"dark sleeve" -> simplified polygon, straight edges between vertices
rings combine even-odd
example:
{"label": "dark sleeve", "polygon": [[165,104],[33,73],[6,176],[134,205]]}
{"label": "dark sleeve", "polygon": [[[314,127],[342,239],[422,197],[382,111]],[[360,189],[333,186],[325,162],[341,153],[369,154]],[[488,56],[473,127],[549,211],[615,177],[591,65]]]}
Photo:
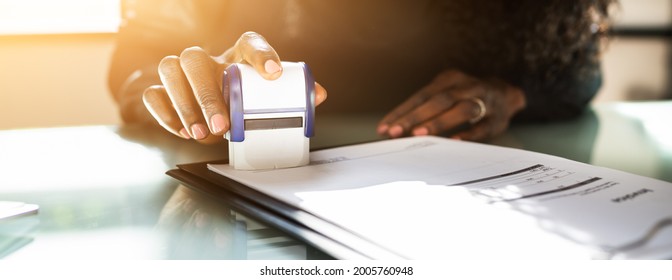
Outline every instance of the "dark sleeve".
{"label": "dark sleeve", "polygon": [[568,119],[576,117],[583,113],[602,85],[602,76],[600,62],[597,58],[598,47],[592,43],[586,50],[592,54],[588,57],[595,57],[582,63],[573,63],[561,69],[554,69],[552,65],[547,66],[549,70],[536,73],[530,73],[523,77],[520,86],[526,95],[527,105],[525,109],[515,116],[514,121],[547,121]]}
{"label": "dark sleeve", "polygon": [[180,0],[122,0],[122,21],[117,36],[116,46],[114,50],[108,75],[108,86],[113,97],[119,108],[122,119],[126,122],[144,122],[153,120],[145,108],[142,99],[142,93],[148,86],[160,84],[157,67],[162,58],[169,55],[179,55],[182,50],[188,47],[197,45],[209,49],[220,27],[219,20],[225,10],[226,1],[216,0],[209,1],[203,0],[196,1]]}

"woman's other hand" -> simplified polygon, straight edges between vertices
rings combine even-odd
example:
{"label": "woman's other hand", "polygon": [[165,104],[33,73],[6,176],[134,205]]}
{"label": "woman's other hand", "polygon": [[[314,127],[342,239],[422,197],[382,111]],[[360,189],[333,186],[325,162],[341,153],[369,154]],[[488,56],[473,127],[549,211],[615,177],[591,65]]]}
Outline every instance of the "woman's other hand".
{"label": "woman's other hand", "polygon": [[441,73],[433,81],[385,116],[376,130],[379,134],[394,138],[410,135],[416,136],[423,135],[443,135],[453,132],[450,136],[454,138],[475,141],[484,141],[505,131],[515,113],[523,109],[526,103],[524,94],[520,89],[498,80],[488,80],[478,79],[455,70],[449,70]]}

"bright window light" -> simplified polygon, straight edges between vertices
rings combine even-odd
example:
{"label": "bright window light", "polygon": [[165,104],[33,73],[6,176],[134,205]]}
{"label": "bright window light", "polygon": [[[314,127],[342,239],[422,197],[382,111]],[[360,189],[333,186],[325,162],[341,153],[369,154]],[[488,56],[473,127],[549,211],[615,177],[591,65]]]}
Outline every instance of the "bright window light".
{"label": "bright window light", "polygon": [[0,35],[41,34],[86,33],[109,33],[116,32],[120,21],[120,0],[0,0]]}

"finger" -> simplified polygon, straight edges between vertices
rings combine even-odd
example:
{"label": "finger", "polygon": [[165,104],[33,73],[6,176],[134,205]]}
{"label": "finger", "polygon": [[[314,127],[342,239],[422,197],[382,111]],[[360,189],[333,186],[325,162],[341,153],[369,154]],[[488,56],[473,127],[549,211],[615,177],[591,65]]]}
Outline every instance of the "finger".
{"label": "finger", "polygon": [[413,95],[385,116],[381,121],[376,131],[381,135],[388,134],[388,130],[393,126],[389,125],[396,121],[413,110],[417,107],[423,104],[434,95],[445,93],[458,84],[464,81],[467,77],[459,71],[445,71],[440,74],[428,85]]}
{"label": "finger", "polygon": [[317,106],[319,105],[327,99],[328,93],[327,95],[327,90],[322,86],[319,83],[315,82],[315,106]]}
{"label": "finger", "polygon": [[228,50],[224,57],[232,63],[239,62],[246,62],[255,68],[260,75],[266,79],[273,80],[281,76],[282,72],[282,68],[280,63],[280,59],[277,53],[266,40],[263,36],[254,32],[246,32],[241,36],[232,49]]}
{"label": "finger", "polygon": [[508,122],[498,119],[493,118],[489,118],[481,121],[473,125],[471,129],[458,133],[453,137],[459,139],[471,141],[484,141],[489,139],[505,131],[508,126]]}
{"label": "finger", "polygon": [[192,138],[197,139],[203,139],[209,135],[203,116],[188,81],[181,68],[178,56],[168,56],[161,60],[159,64],[159,75],[167,93],[183,125],[187,130]]}
{"label": "finger", "polygon": [[[450,110],[446,111],[439,115],[420,124],[416,125],[413,129],[412,133],[414,136],[427,135],[436,135],[456,128],[461,125],[470,121],[474,116],[474,102],[468,101],[459,101]],[[475,109],[480,111],[480,106]]]}
{"label": "finger", "polygon": [[435,118],[453,107],[456,101],[448,94],[437,94],[428,99],[426,102],[416,107],[408,113],[390,124],[390,128],[388,132],[389,136],[394,138],[399,137],[412,128],[431,119]]}
{"label": "finger", "polygon": [[[437,134],[455,126],[456,121],[460,124],[465,122],[465,115],[468,120],[480,114],[481,109],[478,103],[470,101],[474,96],[483,95],[483,88],[478,86],[466,86],[443,91],[433,95],[423,103],[415,106],[411,111],[400,117],[396,121],[389,123],[386,131],[383,131],[379,126],[380,132],[394,138],[399,137],[407,133],[413,128],[424,122],[436,118],[434,122],[427,123],[430,127],[412,132],[414,135]],[[456,109],[455,113],[463,112],[459,114],[449,115],[454,119],[447,120],[443,117],[437,119],[436,116],[445,112],[454,110]],[[452,107],[457,106],[457,108]]]}
{"label": "finger", "polygon": [[453,138],[462,140],[473,141],[479,141],[487,138],[490,133],[491,127],[490,120],[484,120],[474,125],[469,129],[465,131],[454,134]]}
{"label": "finger", "polygon": [[404,115],[409,113],[412,110],[418,106],[424,103],[431,97],[432,93],[425,91],[420,91],[419,93],[415,94],[384,116],[379,125],[377,131],[380,135],[387,133],[392,124]]}
{"label": "finger", "polygon": [[143,94],[143,101],[148,110],[151,114],[163,128],[172,133],[185,139],[190,139],[190,136],[184,127],[179,117],[173,107],[164,87],[156,85],[158,86],[153,86],[146,89]]}
{"label": "finger", "polygon": [[216,74],[216,65],[212,58],[202,49],[198,47],[192,47],[184,50],[180,56],[180,65],[191,87],[191,89],[212,134],[219,135],[223,135],[229,128],[229,118],[228,109],[225,105],[221,92]]}

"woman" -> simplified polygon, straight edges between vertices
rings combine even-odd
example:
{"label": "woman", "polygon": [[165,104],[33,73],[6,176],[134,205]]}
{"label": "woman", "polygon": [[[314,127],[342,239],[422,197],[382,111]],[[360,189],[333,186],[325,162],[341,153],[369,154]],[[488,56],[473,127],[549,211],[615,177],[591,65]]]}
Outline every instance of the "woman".
{"label": "woman", "polygon": [[602,84],[599,62],[600,42],[605,33],[609,0],[522,0],[502,1],[480,0],[359,1],[355,0],[325,1],[293,0],[271,1],[256,0],[200,1],[174,0],[137,0],[124,2],[124,17],[110,72],[110,86],[125,122],[157,122],[176,136],[208,142],[219,139],[229,128],[227,107],[221,96],[221,74],[228,64],[236,62],[250,63],[264,78],[274,79],[281,75],[280,61],[306,61],[316,78],[316,103],[323,103],[328,88],[331,98],[318,108],[318,113],[333,113],[386,112],[377,129],[380,134],[395,138],[410,135],[448,135],[459,139],[483,141],[504,131],[512,120],[561,120],[580,114]]}

